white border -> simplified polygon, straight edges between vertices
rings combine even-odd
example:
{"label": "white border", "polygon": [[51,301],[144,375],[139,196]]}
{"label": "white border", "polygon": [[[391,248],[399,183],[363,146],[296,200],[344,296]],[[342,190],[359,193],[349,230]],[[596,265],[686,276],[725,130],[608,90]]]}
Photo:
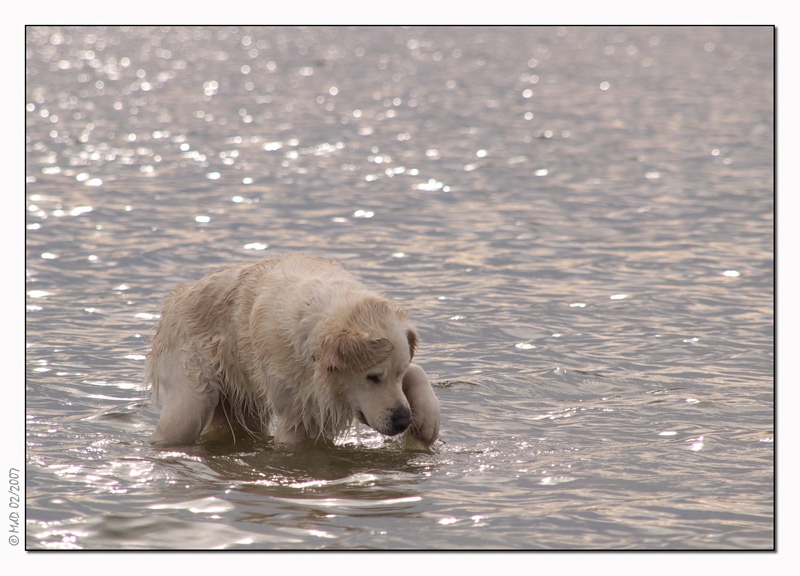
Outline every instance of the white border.
{"label": "white border", "polygon": [[6,331],[3,342],[4,392],[2,426],[4,444],[0,461],[3,477],[11,466],[24,471],[24,333],[24,280],[24,100],[24,25],[29,24],[465,24],[769,24],[778,25],[778,220],[778,341],[779,427],[775,434],[778,450],[778,553],[644,554],[529,553],[403,554],[391,559],[389,553],[363,554],[255,554],[121,553],[58,553],[25,553],[23,543],[13,549],[0,538],[0,557],[7,569],[26,572],[82,575],[116,570],[119,560],[137,571],[154,564],[167,571],[171,564],[189,562],[189,569],[202,561],[203,573],[228,572],[245,563],[258,570],[295,572],[300,565],[304,574],[315,570],[327,574],[343,569],[353,573],[368,566],[380,570],[404,564],[413,572],[459,574],[568,572],[592,573],[604,564],[616,574],[630,574],[721,573],[781,573],[798,558],[796,489],[798,398],[798,303],[800,292],[797,281],[798,205],[800,198],[797,171],[797,110],[800,99],[797,88],[798,22],[791,2],[764,0],[755,4],[679,0],[660,4],[635,1],[526,2],[522,0],[496,0],[471,9],[460,3],[408,0],[400,2],[350,1],[259,2],[234,0],[216,3],[141,0],[128,2],[41,0],[6,11],[0,37],[3,70],[11,85],[0,92],[7,120],[0,158],[6,181],[3,194],[8,204],[0,214],[3,248],[3,265],[9,269],[0,301]]}

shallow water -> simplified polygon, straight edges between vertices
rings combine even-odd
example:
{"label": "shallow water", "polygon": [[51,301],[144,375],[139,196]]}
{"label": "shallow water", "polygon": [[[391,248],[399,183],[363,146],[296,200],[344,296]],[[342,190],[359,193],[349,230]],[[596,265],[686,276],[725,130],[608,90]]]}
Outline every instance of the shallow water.
{"label": "shallow water", "polygon": [[[774,545],[773,29],[768,27],[678,28],[41,28],[27,29],[26,142],[27,159],[26,544],[27,549],[277,548],[466,549],[771,549]],[[144,357],[165,295],[174,285],[228,264],[298,250],[338,258],[365,281],[408,307],[423,340],[418,359],[433,379],[443,410],[441,439],[430,453],[404,450],[365,429],[335,447],[295,452],[259,442],[159,451],[146,442],[157,420],[141,384]]]}

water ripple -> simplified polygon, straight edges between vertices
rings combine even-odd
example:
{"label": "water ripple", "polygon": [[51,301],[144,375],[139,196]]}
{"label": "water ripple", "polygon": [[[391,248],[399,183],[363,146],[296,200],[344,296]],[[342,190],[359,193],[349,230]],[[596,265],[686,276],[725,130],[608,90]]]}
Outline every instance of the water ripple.
{"label": "water ripple", "polygon": [[[774,546],[774,163],[773,32],[770,27],[453,27],[94,27],[32,26],[26,28],[26,468],[27,547],[34,549],[262,548],[481,549],[768,549]],[[233,262],[253,260],[295,250],[336,257],[371,285],[407,306],[422,339],[417,359],[430,374],[442,403],[441,440],[429,451],[406,450],[372,432],[354,433],[337,445],[298,453],[253,440],[156,450],[146,441],[157,420],[141,382],[144,358],[166,294],[176,285]]]}

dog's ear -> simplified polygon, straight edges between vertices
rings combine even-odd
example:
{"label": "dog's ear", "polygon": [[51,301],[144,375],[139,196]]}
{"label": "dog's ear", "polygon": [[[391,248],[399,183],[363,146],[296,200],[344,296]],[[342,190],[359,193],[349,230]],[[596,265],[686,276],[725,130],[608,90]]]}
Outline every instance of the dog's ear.
{"label": "dog's ear", "polygon": [[411,328],[409,328],[406,333],[408,341],[410,356],[411,360],[413,358],[419,342],[419,337],[415,331]]}
{"label": "dog's ear", "polygon": [[332,339],[323,347],[324,351],[320,359],[327,369],[348,372],[359,372],[367,369],[385,360],[395,347],[390,340],[385,338],[372,338],[369,334],[352,331],[341,331],[334,335]]}

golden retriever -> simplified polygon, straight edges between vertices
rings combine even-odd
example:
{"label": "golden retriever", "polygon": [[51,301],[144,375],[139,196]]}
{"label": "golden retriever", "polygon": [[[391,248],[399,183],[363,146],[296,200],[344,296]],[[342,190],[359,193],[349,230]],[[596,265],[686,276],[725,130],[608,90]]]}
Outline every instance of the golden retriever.
{"label": "golden retriever", "polygon": [[236,433],[268,434],[274,424],[274,441],[294,445],[307,440],[333,440],[347,432],[355,419],[388,436],[404,433],[403,437],[428,447],[436,441],[439,431],[440,404],[423,369],[412,362],[419,336],[408,322],[406,309],[370,290],[332,260],[297,254],[235,265],[178,287],[167,297],[146,363],[145,378],[152,384],[153,398],[161,407],[160,419],[150,441],[157,445],[190,444],[202,439],[236,439]]}

